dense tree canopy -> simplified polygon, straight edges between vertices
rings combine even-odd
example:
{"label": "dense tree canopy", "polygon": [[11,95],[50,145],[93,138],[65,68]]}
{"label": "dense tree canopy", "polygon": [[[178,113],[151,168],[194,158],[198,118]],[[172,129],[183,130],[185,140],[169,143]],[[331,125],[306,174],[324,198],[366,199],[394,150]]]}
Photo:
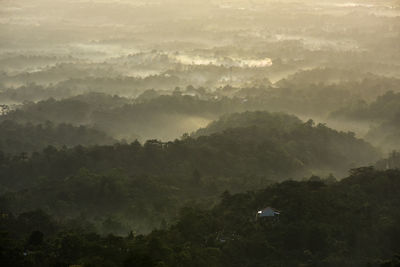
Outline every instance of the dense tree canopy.
{"label": "dense tree canopy", "polygon": [[112,144],[118,141],[97,130],[82,126],[73,126],[69,124],[61,124],[55,125],[49,121],[43,124],[34,125],[30,123],[24,124],[19,124],[13,121],[8,120],[6,121],[0,122],[0,151],[11,154],[30,153],[40,151],[48,146],[52,146],[60,148],[63,146],[72,147],[79,145],[84,145],[88,146],[104,144]]}
{"label": "dense tree canopy", "polygon": [[[134,228],[144,233],[155,226],[159,226],[162,220],[171,220],[185,202],[194,200],[205,203],[212,203],[217,195],[227,189],[233,192],[256,189],[289,177],[300,179],[312,174],[344,176],[351,167],[374,163],[380,154],[372,147],[352,134],[335,131],[321,124],[315,126],[312,121],[303,122],[293,116],[263,112],[247,112],[227,116],[198,132],[206,135],[195,137],[186,136],[181,139],[166,143],[156,140],[149,140],[143,144],[137,142],[104,146],[57,148],[50,146],[39,152],[35,152],[30,155],[23,154],[9,155],[2,153],[0,159],[0,180],[1,190],[12,211],[17,212],[24,212],[41,208],[57,218],[78,218],[83,214],[102,231],[114,230],[118,232]],[[121,222],[112,224],[116,220]]]}
{"label": "dense tree canopy", "polygon": [[[400,251],[400,224],[399,208],[400,172],[396,170],[377,171],[370,167],[352,169],[350,177],[338,182],[330,179],[322,180],[315,176],[304,182],[288,181],[272,185],[261,190],[238,194],[222,193],[220,202],[211,209],[205,209],[193,204],[182,209],[177,222],[168,226],[164,224],[146,236],[126,233],[121,237],[111,235],[101,236],[90,232],[94,229],[82,219],[78,221],[71,221],[60,224],[41,211],[28,212],[15,216],[3,207],[0,225],[2,231],[0,262],[5,266],[67,266],[72,264],[87,266],[296,266],[393,266],[398,260],[394,255]],[[256,219],[257,210],[269,205],[280,210],[279,218]]]}

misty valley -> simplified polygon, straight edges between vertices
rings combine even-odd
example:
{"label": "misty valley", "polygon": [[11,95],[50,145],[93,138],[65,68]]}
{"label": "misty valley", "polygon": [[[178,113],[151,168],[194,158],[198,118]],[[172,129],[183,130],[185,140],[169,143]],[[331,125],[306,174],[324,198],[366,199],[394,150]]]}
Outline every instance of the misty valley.
{"label": "misty valley", "polygon": [[364,0],[250,0],[0,0],[0,267],[169,267],[356,266],[400,267],[400,0]]}

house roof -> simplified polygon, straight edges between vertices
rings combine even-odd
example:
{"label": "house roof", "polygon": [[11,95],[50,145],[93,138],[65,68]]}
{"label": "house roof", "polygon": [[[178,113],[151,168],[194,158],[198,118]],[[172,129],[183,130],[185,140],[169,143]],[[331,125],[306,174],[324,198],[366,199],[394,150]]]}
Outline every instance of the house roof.
{"label": "house roof", "polygon": [[271,207],[267,207],[263,209],[258,211],[258,214],[262,214],[267,213],[272,211],[274,214],[280,214],[280,211],[275,209]]}
{"label": "house roof", "polygon": [[280,211],[271,207],[267,207],[261,210],[263,212],[264,211],[271,210],[275,212],[278,212],[279,214]]}

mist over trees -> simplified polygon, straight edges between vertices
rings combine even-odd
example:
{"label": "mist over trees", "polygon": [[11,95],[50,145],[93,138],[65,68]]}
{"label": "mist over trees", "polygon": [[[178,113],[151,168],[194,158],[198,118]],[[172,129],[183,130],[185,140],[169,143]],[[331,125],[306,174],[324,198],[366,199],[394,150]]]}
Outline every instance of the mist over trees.
{"label": "mist over trees", "polygon": [[[181,210],[175,225],[162,224],[150,234],[145,236],[132,232],[124,237],[112,235],[101,235],[92,233],[92,225],[83,219],[59,222],[42,211],[23,212],[17,216],[9,212],[1,222],[2,229],[7,229],[8,233],[2,236],[2,264],[33,266],[38,264],[51,266],[72,264],[118,266],[266,266],[287,266],[301,264],[314,264],[322,266],[395,266],[399,259],[393,256],[399,249],[399,231],[397,207],[400,203],[398,191],[400,178],[399,170],[377,171],[370,168],[353,169],[349,177],[339,182],[314,177],[306,181],[285,181],[260,190],[238,194],[223,193],[220,197],[220,203],[209,210],[195,204]],[[279,208],[281,213],[278,219],[256,219],[254,214],[267,203]],[[111,219],[105,225],[113,226]]]}
{"label": "mist over trees", "polygon": [[398,1],[346,0],[323,1],[221,0],[90,0],[18,0],[2,0],[0,6],[0,266],[355,266],[398,266],[400,259],[399,175],[400,161],[400,6]]}

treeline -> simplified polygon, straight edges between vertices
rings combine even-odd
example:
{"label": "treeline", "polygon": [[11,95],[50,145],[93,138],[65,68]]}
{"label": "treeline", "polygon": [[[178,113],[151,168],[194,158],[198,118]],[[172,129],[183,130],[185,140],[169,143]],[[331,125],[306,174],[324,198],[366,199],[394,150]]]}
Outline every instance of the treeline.
{"label": "treeline", "polygon": [[[56,123],[67,123],[75,125],[86,125],[95,128],[108,134],[115,138],[133,141],[138,138],[143,140],[155,138],[169,140],[179,137],[186,131],[200,128],[195,120],[200,120],[200,124],[205,124],[208,120],[215,119],[222,114],[236,110],[235,105],[241,102],[226,99],[216,100],[202,100],[195,97],[179,95],[166,95],[144,101],[142,100],[133,103],[129,99],[101,94],[93,94],[85,95],[60,100],[50,99],[33,103],[28,103],[0,117],[1,120],[12,120],[16,122],[39,124],[48,121]],[[181,129],[180,125],[189,123],[189,127]]]}
{"label": "treeline", "polygon": [[[205,84],[191,86],[190,79],[186,81],[181,81],[176,77],[177,73],[170,71],[165,74],[140,78],[119,77],[115,78],[106,77],[100,78],[89,77],[64,81],[54,85],[45,86],[32,83],[15,88],[5,88],[0,91],[0,102],[12,102],[22,103],[28,101],[41,101],[49,98],[62,99],[84,94],[97,93],[115,94],[132,98],[136,98],[149,89],[156,88],[159,95],[173,94],[174,88],[181,87],[181,93],[185,95],[196,96],[204,100],[212,101],[212,99],[226,97],[233,99],[237,98],[247,100],[240,105],[248,110],[252,108],[260,110],[281,111],[303,114],[325,116],[339,109],[355,105],[361,101],[369,102],[389,91],[400,92],[399,79],[386,77],[357,71],[337,68],[315,68],[307,71],[298,71],[294,74],[280,80],[273,84],[265,76],[265,70],[252,69],[251,72],[260,72],[258,77],[248,77],[249,83],[238,85],[226,83],[217,86],[213,83],[209,85]],[[213,76],[219,67],[212,66],[191,67],[183,73],[181,79],[189,75],[198,76]],[[240,75],[236,67],[231,69],[224,67],[224,73],[216,75],[216,81],[222,76],[234,75],[238,80]],[[199,68],[205,69],[204,73],[189,73],[191,68]],[[228,74],[231,70],[234,74]],[[237,112],[241,110],[229,110]]]}
{"label": "treeline", "polygon": [[[142,142],[149,139],[156,139],[167,141],[178,138],[185,132],[189,133],[207,125],[211,121],[229,113],[259,110],[278,112],[288,112],[303,117],[310,117],[323,121],[335,121],[335,125],[342,129],[353,125],[348,125],[349,120],[354,121],[367,129],[373,121],[372,129],[365,138],[386,150],[399,146],[397,140],[399,136],[396,118],[396,105],[397,93],[386,93],[389,91],[400,92],[398,79],[368,74],[356,71],[349,72],[342,69],[330,68],[316,68],[311,70],[297,72],[274,84],[264,77],[262,81],[242,87],[238,86],[224,86],[216,89],[190,86],[166,90],[156,86],[157,90],[143,90],[134,94],[135,98],[116,96],[92,92],[107,92],[116,84],[123,84],[124,90],[129,91],[134,82],[129,79],[93,78],[80,80],[81,86],[67,81],[54,86],[47,87],[31,84],[14,89],[4,89],[0,96],[5,96],[4,101],[41,100],[37,102],[26,101],[9,109],[2,109],[0,120],[10,120],[20,123],[45,124],[48,120],[55,124],[65,123],[77,126],[83,125],[98,130],[115,139],[131,142],[137,139]],[[92,83],[101,84],[101,88],[97,85],[86,91],[80,89],[91,87]],[[150,76],[146,80],[157,79]],[[365,134],[360,130],[357,134]],[[359,130],[354,126],[353,131]],[[378,96],[377,100],[369,104]]]}
{"label": "treeline", "polygon": [[[186,132],[192,132],[223,115],[235,112],[261,110],[293,113],[303,117],[313,117],[324,120],[331,113],[330,119],[345,120],[354,119],[361,123],[379,119],[374,114],[380,114],[380,119],[391,111],[391,116],[385,118],[393,118],[394,109],[390,108],[380,111],[365,112],[366,103],[389,90],[399,91],[398,80],[376,76],[367,77],[363,76],[354,81],[339,81],[349,76],[342,71],[327,69],[316,69],[311,71],[305,71],[288,78],[273,86],[267,80],[264,86],[236,87],[227,86],[219,88],[214,91],[200,87],[196,88],[189,86],[185,88],[177,88],[173,91],[147,90],[134,99],[97,93],[90,93],[57,100],[53,98],[36,102],[27,102],[1,116],[0,120],[11,120],[21,123],[29,122],[34,124],[43,123],[49,121],[56,123],[67,123],[75,125],[86,125],[97,129],[117,139],[124,139],[128,141],[153,139],[172,140],[179,137]],[[394,106],[395,99],[388,94],[377,99],[377,104],[371,104],[371,108],[375,110],[379,106]],[[333,78],[331,82],[322,83],[307,77],[314,73]],[[383,130],[392,132],[391,125],[396,121],[391,121],[382,126],[382,130],[371,133],[371,140],[382,134]],[[389,146],[391,140],[395,140],[397,134],[387,137]],[[33,86],[23,89],[30,92],[37,87]],[[307,82],[297,82],[302,76]],[[392,104],[384,102],[389,98]],[[378,146],[383,142],[375,142]]]}
{"label": "treeline", "polygon": [[375,167],[381,170],[392,169],[400,169],[400,152],[393,150],[389,155],[388,157],[380,160],[375,164]]}
{"label": "treeline", "polygon": [[370,103],[362,102],[360,100],[359,105],[349,106],[337,111],[332,114],[333,117],[341,117],[345,119],[374,121],[375,122],[382,122],[396,118],[400,112],[400,92],[389,91],[384,94],[379,96]]}
{"label": "treeline", "polygon": [[[103,231],[105,221],[117,219],[122,222],[114,227],[117,232],[132,228],[145,232],[161,223],[163,219],[168,221],[175,216],[177,211],[185,202],[195,200],[205,203],[212,203],[217,195],[227,189],[233,192],[256,189],[289,177],[299,179],[314,174],[343,176],[349,168],[375,162],[381,156],[373,147],[349,133],[338,132],[320,124],[314,126],[312,120],[305,123],[293,116],[263,112],[249,112],[226,117],[202,130],[207,135],[196,137],[185,136],[180,140],[169,142],[149,140],[143,144],[137,142],[107,146],[77,147],[71,149],[48,147],[41,152],[35,152],[28,156],[24,154],[11,156],[0,152],[0,188],[12,211],[23,212],[40,208],[59,218],[71,217],[76,218],[83,214]],[[237,125],[242,121],[248,121],[241,128]]]}
{"label": "treeline", "polygon": [[19,124],[13,121],[8,120],[0,122],[0,151],[6,154],[17,155],[23,153],[29,154],[33,152],[40,151],[49,146],[61,148],[62,147],[73,147],[79,145],[91,146],[96,145],[103,145],[116,143],[116,140],[97,130],[82,126],[73,126],[69,124],[62,123],[56,125],[48,121],[46,123],[34,125],[30,123],[23,124]]}
{"label": "treeline", "polygon": [[[228,191],[222,194],[219,203],[210,209],[205,209],[193,204],[180,210],[179,219],[172,225],[163,224],[156,230],[145,236],[130,232],[122,236],[94,234],[90,224],[83,219],[58,222],[41,211],[27,212],[15,216],[3,205],[0,221],[2,233],[0,237],[0,263],[4,266],[69,266],[73,265],[92,266],[256,266],[397,266],[399,258],[395,256],[400,250],[400,221],[399,210],[400,170],[375,171],[371,166],[352,170],[349,177],[339,182],[321,179],[315,176],[306,181],[287,181],[269,186],[266,189],[231,195]],[[257,211],[267,206],[271,206],[280,210],[279,218],[256,219]]]}
{"label": "treeline", "polygon": [[368,103],[361,101],[354,105],[350,105],[331,114],[331,117],[345,120],[363,122],[370,124],[371,128],[365,137],[369,141],[389,151],[400,148],[400,144],[399,140],[400,134],[400,93],[391,91],[377,97],[375,101]]}

